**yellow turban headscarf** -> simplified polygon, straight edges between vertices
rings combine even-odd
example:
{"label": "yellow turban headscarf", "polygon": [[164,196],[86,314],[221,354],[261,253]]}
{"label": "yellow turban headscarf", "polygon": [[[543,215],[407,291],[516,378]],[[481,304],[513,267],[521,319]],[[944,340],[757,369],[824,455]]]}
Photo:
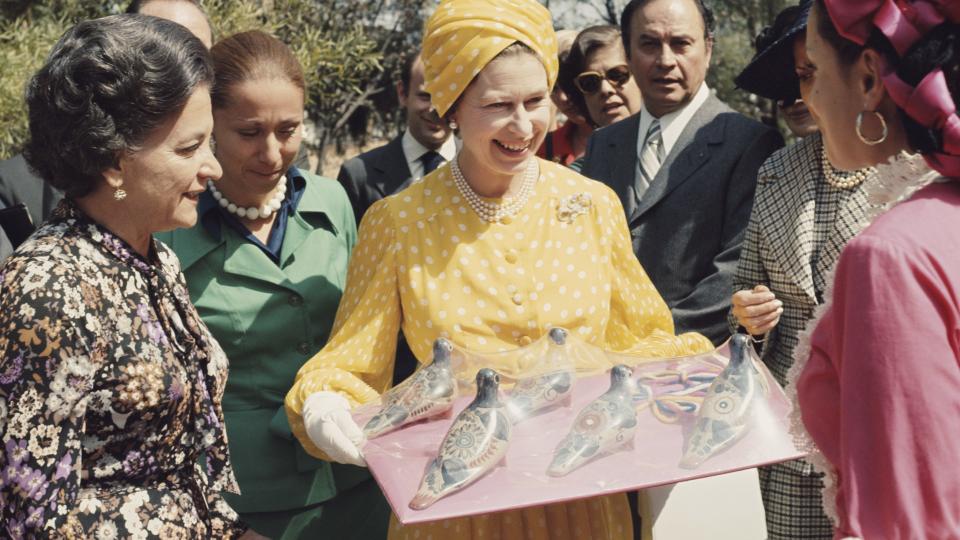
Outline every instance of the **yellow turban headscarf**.
{"label": "yellow turban headscarf", "polygon": [[534,51],[546,69],[549,87],[553,87],[558,71],[557,43],[549,11],[535,0],[445,0],[426,23],[421,55],[424,63],[425,89],[431,96],[432,104],[441,116],[445,115],[472,80],[486,65],[511,44],[521,42]]}

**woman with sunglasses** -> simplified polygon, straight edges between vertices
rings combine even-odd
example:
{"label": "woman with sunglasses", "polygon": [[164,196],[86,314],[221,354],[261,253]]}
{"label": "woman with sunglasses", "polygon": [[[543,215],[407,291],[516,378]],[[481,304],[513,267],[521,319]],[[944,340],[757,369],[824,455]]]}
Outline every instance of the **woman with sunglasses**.
{"label": "woman with sunglasses", "polygon": [[638,111],[641,106],[640,91],[629,70],[619,28],[610,24],[585,28],[575,39],[569,54],[560,67],[558,83],[573,103],[596,128],[604,127],[626,118]]}
{"label": "woman with sunglasses", "polygon": [[[799,335],[822,301],[828,277],[845,244],[862,228],[868,206],[863,182],[869,170],[848,173],[837,171],[824,156],[824,142],[829,134],[814,133],[773,154],[759,170],[754,204],[734,282],[730,321],[733,328],[741,326],[763,343],[762,358],[781,385],[785,384]],[[783,102],[797,100],[799,106],[809,101],[814,75],[805,51],[807,14],[811,3],[807,1],[784,9],[771,27],[764,30],[756,43],[762,47],[736,80],[738,86],[754,94]],[[759,468],[769,539],[832,539],[832,528],[821,508],[822,475],[817,474],[809,462],[797,460]],[[788,124],[798,137],[804,130],[804,123],[792,124],[787,116]],[[810,116],[818,121],[818,110],[810,104]]]}

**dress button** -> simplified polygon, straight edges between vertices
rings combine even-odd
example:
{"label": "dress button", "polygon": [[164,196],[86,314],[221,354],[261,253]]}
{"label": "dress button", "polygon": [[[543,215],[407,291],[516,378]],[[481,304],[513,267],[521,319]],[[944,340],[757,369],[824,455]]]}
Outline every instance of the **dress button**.
{"label": "dress button", "polygon": [[512,218],[508,216],[505,216],[500,218],[500,223],[504,225],[510,225],[512,222]]}
{"label": "dress button", "polygon": [[506,288],[507,292],[512,295],[518,292],[518,290],[516,286],[512,284],[508,284]]}
{"label": "dress button", "polygon": [[294,307],[300,307],[303,303],[303,298],[297,294],[292,294],[288,299],[288,304]]}
{"label": "dress button", "polygon": [[515,264],[518,260],[518,256],[516,252],[516,251],[511,249],[505,256],[505,260],[510,264]]}
{"label": "dress button", "polygon": [[308,342],[302,342],[298,344],[297,348],[297,352],[304,355],[308,354],[312,351]]}
{"label": "dress button", "polygon": [[525,346],[531,344],[533,340],[530,336],[528,336],[524,335],[518,339],[518,343],[522,346]]}
{"label": "dress button", "polygon": [[521,305],[523,302],[523,296],[520,294],[514,294],[512,298],[512,301],[517,305]]}

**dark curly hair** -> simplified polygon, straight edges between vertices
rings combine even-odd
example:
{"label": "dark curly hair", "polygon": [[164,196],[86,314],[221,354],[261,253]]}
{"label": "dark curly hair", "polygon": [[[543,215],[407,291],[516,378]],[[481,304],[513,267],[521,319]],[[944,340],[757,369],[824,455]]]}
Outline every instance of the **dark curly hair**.
{"label": "dark curly hair", "polygon": [[[943,23],[930,31],[900,56],[889,40],[875,27],[865,45],[860,45],[841,36],[833,24],[823,0],[816,0],[816,8],[819,12],[817,32],[835,50],[842,65],[849,66],[855,62],[865,48],[873,49],[880,53],[903,81],[914,86],[920,83],[926,75],[938,67],[942,69],[951,95],[955,103],[960,103],[960,24]],[[922,125],[898,108],[900,118],[904,126],[909,145],[919,153],[926,154],[943,151],[942,132]]]}
{"label": "dark curly hair", "polygon": [[557,83],[580,113],[593,124],[583,95],[574,83],[574,79],[585,70],[589,56],[598,50],[611,46],[619,46],[621,33],[618,27],[611,25],[598,25],[589,27],[578,33],[572,44],[569,52],[560,64]]}
{"label": "dark curly hair", "polygon": [[55,45],[45,64],[31,79],[26,90],[30,135],[24,153],[28,162],[44,180],[74,199],[89,194],[103,178],[103,171],[116,165],[121,153],[135,150],[163,122],[180,111],[197,87],[213,85],[213,69],[208,52],[201,41],[179,24],[153,17],[135,14],[122,14],[81,22],[67,31]]}

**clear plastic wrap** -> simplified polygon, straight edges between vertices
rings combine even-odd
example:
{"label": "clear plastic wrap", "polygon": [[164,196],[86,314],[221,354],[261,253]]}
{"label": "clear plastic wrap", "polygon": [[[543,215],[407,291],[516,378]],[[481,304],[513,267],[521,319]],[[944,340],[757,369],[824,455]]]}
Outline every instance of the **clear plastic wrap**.
{"label": "clear plastic wrap", "polygon": [[[363,449],[368,464],[400,521],[408,524],[558,502],[673,483],[803,457],[794,447],[788,431],[789,404],[780,388],[749,346],[743,351],[756,376],[768,390],[751,395],[750,413],[743,416],[742,426],[730,444],[707,453],[694,470],[679,465],[694,436],[703,404],[709,403],[708,390],[728,364],[729,349],[727,345],[709,353],[688,357],[655,359],[605,352],[559,330],[525,348],[500,354],[482,355],[457,349],[451,355],[454,374],[461,384],[459,397],[453,402],[452,413],[459,414],[475,399],[474,380],[479,370],[487,366],[501,373],[500,396],[512,424],[504,456],[480,474],[422,509],[414,510],[410,506],[431,463],[435,461],[455,419],[439,417],[415,423],[368,441]],[[610,369],[619,363],[631,367],[630,385],[637,426],[621,430],[624,439],[556,477],[547,472],[562,441],[571,433],[580,412],[611,388]],[[362,426],[378,406],[355,410],[355,417]],[[511,399],[515,396],[548,395],[539,400]],[[572,374],[569,386],[564,383],[565,374]]]}

